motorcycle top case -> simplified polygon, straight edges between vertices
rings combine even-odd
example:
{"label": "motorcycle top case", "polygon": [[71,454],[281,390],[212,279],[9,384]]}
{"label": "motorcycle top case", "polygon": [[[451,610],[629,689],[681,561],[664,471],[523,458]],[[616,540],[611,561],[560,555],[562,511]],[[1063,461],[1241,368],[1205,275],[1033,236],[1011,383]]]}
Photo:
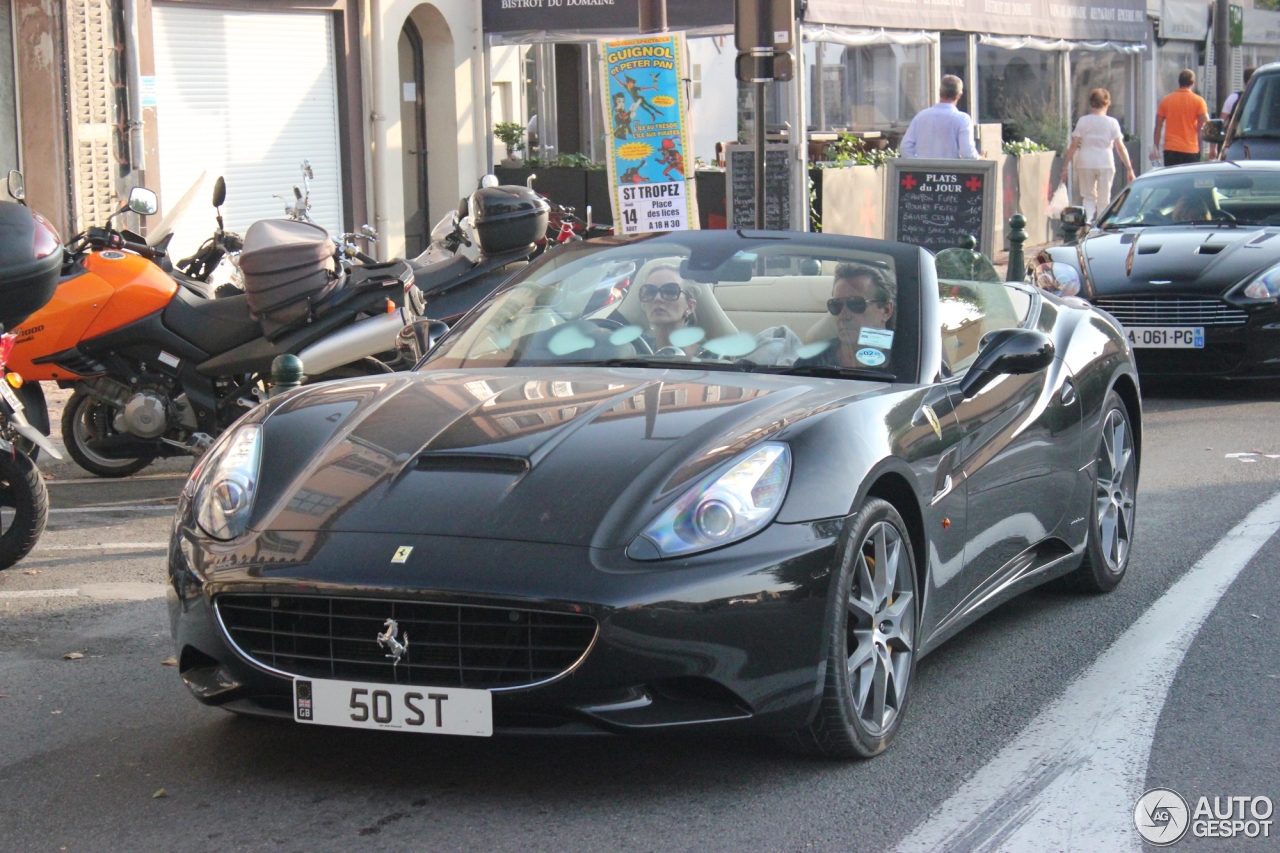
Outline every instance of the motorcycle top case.
{"label": "motorcycle top case", "polygon": [[43,216],[24,205],[12,202],[0,202],[0,324],[5,332],[12,330],[51,300],[59,283],[63,254],[61,241],[55,229]]}
{"label": "motorcycle top case", "polygon": [[482,253],[495,254],[525,247],[546,236],[550,206],[548,202],[531,189],[519,186],[506,185],[479,189],[470,197],[469,210]]}
{"label": "motorcycle top case", "polygon": [[261,220],[250,226],[245,235],[240,260],[246,299],[251,315],[261,323],[264,334],[269,337],[311,315],[315,305],[331,292],[339,281],[335,259],[335,247],[326,230],[311,223],[282,219]]}

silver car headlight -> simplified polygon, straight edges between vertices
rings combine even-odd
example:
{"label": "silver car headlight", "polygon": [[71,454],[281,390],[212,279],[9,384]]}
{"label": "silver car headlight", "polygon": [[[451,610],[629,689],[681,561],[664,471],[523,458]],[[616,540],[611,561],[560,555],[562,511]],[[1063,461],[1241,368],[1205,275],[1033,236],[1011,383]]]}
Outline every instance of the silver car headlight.
{"label": "silver car headlight", "polygon": [[261,424],[247,424],[236,429],[226,442],[211,449],[208,461],[201,460],[200,469],[193,478],[192,502],[196,522],[204,533],[218,540],[231,540],[243,535],[253,507],[261,461]]}
{"label": "silver car headlight", "polygon": [[[727,469],[709,476],[690,489],[669,507],[642,532],[628,552],[635,559],[660,559],[712,549],[753,535],[769,524],[777,514],[785,496],[791,472],[791,456],[788,444],[770,442],[758,446],[737,458]],[[644,540],[659,552],[653,557],[651,548],[640,545]]]}
{"label": "silver car headlight", "polygon": [[1259,300],[1273,300],[1280,296],[1280,265],[1276,265],[1264,271],[1247,284],[1241,292],[1242,296],[1248,299]]}

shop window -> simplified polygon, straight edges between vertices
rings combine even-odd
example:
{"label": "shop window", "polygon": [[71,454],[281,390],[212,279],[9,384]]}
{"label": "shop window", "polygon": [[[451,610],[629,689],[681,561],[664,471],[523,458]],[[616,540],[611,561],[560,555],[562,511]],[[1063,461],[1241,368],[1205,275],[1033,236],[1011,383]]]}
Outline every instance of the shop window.
{"label": "shop window", "polygon": [[1060,151],[1065,150],[1069,133],[1062,103],[1062,53],[1058,51],[1043,51],[1025,48],[1009,50],[989,45],[979,45],[978,50],[980,120],[984,122],[1000,122],[1003,126],[1003,136],[1006,141],[1028,138]]}
{"label": "shop window", "polygon": [[[819,123],[833,129],[887,129],[906,126],[916,113],[931,103],[926,84],[928,76],[928,46],[884,44],[849,47],[825,43],[806,45],[805,56],[811,67],[810,115],[817,116],[817,79],[821,79],[820,93],[822,110]],[[819,56],[822,64],[821,75],[816,74]]]}
{"label": "shop window", "polygon": [[1072,92],[1071,102],[1072,124],[1081,116],[1089,112],[1089,93],[1097,88],[1107,89],[1110,94],[1112,103],[1107,114],[1117,119],[1126,132],[1132,132],[1132,91],[1134,79],[1134,63],[1129,55],[1111,51],[1072,51],[1071,56]]}
{"label": "shop window", "polygon": [[1158,87],[1157,98],[1161,98],[1178,89],[1178,76],[1183,69],[1191,69],[1196,73],[1197,81],[1195,89],[1199,94],[1204,95],[1205,71],[1205,54],[1202,42],[1170,41],[1159,48],[1158,71]]}

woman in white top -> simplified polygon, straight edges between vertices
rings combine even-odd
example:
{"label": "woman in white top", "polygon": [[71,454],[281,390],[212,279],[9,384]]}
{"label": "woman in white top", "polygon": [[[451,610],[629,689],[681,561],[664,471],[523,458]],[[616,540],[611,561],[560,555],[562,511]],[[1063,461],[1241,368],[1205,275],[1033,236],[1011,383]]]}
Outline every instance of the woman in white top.
{"label": "woman in white top", "polygon": [[1112,150],[1116,152],[1124,165],[1127,181],[1133,181],[1135,177],[1123,139],[1123,133],[1117,120],[1106,115],[1112,98],[1106,89],[1096,88],[1089,95],[1090,112],[1078,120],[1069,146],[1064,155],[1061,178],[1063,183],[1067,182],[1069,164],[1076,155],[1076,182],[1083,201],[1083,206],[1089,222],[1094,222],[1098,214],[1110,204],[1115,168]]}

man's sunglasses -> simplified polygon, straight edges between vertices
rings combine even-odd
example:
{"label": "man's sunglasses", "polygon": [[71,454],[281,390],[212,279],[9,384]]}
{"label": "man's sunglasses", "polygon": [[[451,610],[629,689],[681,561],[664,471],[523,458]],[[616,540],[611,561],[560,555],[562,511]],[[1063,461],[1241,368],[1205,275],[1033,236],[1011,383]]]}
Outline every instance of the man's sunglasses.
{"label": "man's sunglasses", "polygon": [[639,301],[644,302],[652,302],[660,295],[664,301],[676,301],[683,293],[681,286],[673,281],[659,286],[648,284],[642,285],[639,291]]}
{"label": "man's sunglasses", "polygon": [[[845,306],[854,314],[864,314],[869,304],[868,300],[862,297],[849,297],[847,298],[832,298],[827,300],[826,305],[828,312],[834,316],[839,316]],[[874,304],[882,304],[879,300],[874,300]]]}

